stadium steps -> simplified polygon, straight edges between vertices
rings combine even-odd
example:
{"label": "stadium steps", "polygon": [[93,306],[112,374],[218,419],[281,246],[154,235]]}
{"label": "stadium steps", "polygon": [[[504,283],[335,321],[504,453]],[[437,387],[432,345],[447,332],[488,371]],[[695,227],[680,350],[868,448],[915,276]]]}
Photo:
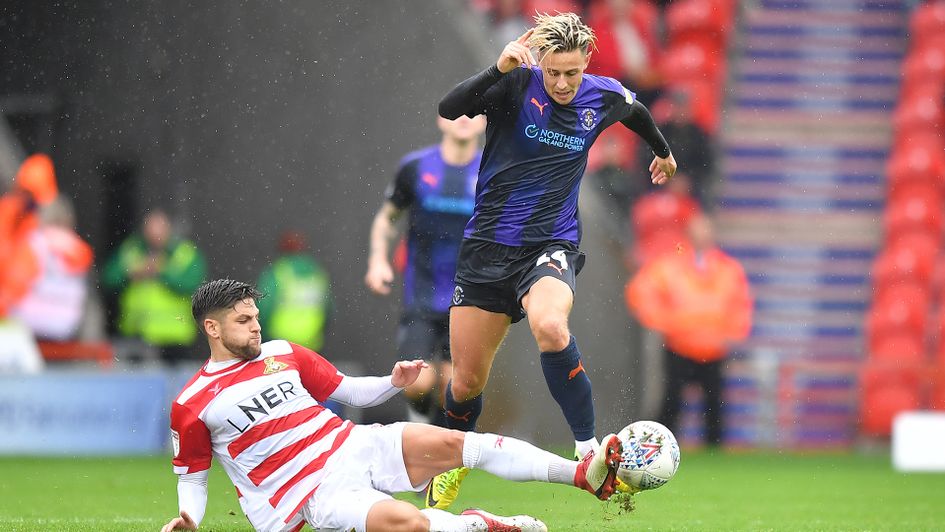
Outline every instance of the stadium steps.
{"label": "stadium steps", "polygon": [[721,139],[723,180],[718,191],[720,239],[724,248],[741,260],[749,276],[755,300],[755,320],[751,338],[741,346],[729,370],[726,407],[730,423],[727,439],[732,444],[806,448],[850,446],[856,433],[856,363],[862,356],[864,314],[870,295],[869,268],[881,239],[880,221],[884,200],[884,167],[891,137],[891,115],[897,97],[900,64],[906,48],[908,1],[876,0],[789,1],[761,0],[742,8],[739,37],[732,52],[730,84]]}

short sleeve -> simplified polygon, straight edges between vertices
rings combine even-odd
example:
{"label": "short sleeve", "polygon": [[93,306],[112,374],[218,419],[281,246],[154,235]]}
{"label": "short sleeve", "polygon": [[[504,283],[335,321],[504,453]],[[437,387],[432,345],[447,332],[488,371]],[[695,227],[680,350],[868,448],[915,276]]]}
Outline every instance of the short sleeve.
{"label": "short sleeve", "polygon": [[211,464],[212,451],[210,433],[206,426],[188,406],[173,402],[171,412],[171,434],[174,455],[172,461],[174,472],[178,474],[195,473],[209,469]]}
{"label": "short sleeve", "polygon": [[399,209],[405,209],[411,206],[414,202],[416,198],[415,189],[417,176],[416,167],[416,158],[402,163],[397,173],[393,182],[389,184],[385,194],[386,199]]}
{"label": "short sleeve", "polygon": [[294,357],[298,365],[302,384],[317,401],[324,402],[336,390],[344,375],[340,373],[334,365],[317,353],[304,347],[292,343]]}

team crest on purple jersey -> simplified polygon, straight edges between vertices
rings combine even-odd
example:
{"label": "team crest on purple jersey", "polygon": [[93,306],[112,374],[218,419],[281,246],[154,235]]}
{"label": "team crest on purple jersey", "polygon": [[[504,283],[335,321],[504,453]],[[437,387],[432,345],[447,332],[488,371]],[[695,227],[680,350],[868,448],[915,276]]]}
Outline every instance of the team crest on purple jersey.
{"label": "team crest on purple jersey", "polygon": [[595,126],[597,122],[597,113],[594,109],[586,108],[579,111],[579,120],[583,128],[587,131],[591,131]]}

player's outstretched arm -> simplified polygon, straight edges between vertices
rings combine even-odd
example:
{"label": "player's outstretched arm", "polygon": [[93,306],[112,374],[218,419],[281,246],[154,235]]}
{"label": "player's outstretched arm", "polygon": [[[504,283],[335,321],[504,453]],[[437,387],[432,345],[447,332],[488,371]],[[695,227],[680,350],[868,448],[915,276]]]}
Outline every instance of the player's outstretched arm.
{"label": "player's outstretched arm", "polygon": [[401,361],[395,365],[391,375],[382,377],[378,376],[353,377],[345,375],[335,390],[329,397],[346,405],[362,408],[376,406],[386,401],[398,393],[405,387],[415,382],[419,375],[420,370],[429,366],[421,360]]}
{"label": "player's outstretched arm", "polygon": [[449,92],[439,103],[438,110],[440,116],[453,121],[463,115],[473,117],[480,113],[476,108],[477,104],[489,88],[496,84],[505,74],[524,64],[529,66],[537,64],[530,50],[528,41],[532,34],[533,30],[529,30],[517,39],[508,43],[497,60],[496,64],[462,82]]}
{"label": "player's outstretched arm", "polygon": [[162,527],[161,532],[171,532],[177,530],[197,530],[197,524],[186,511],[181,511],[179,517],[175,517]]}

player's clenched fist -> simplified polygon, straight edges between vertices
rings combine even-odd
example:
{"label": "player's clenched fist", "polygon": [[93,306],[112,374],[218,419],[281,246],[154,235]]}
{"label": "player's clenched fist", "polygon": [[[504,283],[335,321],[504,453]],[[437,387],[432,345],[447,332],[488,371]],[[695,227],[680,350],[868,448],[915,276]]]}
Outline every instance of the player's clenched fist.
{"label": "player's clenched fist", "polygon": [[528,41],[535,29],[530,29],[516,40],[508,43],[503,50],[498,59],[496,65],[499,71],[503,73],[507,73],[523,64],[530,67],[537,64],[531,52]]}

